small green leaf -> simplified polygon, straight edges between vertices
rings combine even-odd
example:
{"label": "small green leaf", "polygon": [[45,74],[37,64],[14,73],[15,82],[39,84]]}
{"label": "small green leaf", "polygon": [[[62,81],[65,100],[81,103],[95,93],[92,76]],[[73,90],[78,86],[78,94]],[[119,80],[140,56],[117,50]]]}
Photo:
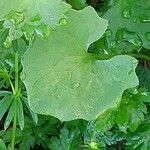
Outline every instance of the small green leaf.
{"label": "small green leaf", "polygon": [[27,101],[27,98],[23,98],[23,101],[26,106],[28,109],[35,123],[39,122],[38,121],[38,115],[31,110]]}
{"label": "small green leaf", "polygon": [[0,102],[0,120],[1,120],[4,114],[5,114],[9,107],[12,101],[13,100],[11,95],[8,95],[4,97]]}
{"label": "small green leaf", "polygon": [[7,116],[4,124],[4,130],[6,130],[9,126],[12,121],[15,114],[17,110],[17,100],[15,99],[13,99],[13,101],[11,105]]}
{"label": "small green leaf", "polygon": [[0,82],[0,90],[2,88],[5,82],[5,79],[2,79]]}
{"label": "small green leaf", "polygon": [[12,94],[12,92],[8,91],[0,90],[0,96],[4,96]]}
{"label": "small green leaf", "polygon": [[18,117],[18,122],[21,130],[23,130],[24,126],[24,115],[22,103],[21,99],[18,99],[18,106],[17,104],[18,110],[17,109]]}

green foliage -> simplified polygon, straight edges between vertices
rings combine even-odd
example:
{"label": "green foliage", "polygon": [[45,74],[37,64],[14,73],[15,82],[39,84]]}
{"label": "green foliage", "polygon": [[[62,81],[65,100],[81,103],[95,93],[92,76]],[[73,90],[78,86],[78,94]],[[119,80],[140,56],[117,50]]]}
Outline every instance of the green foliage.
{"label": "green foliage", "polygon": [[127,146],[128,144],[127,149],[129,150],[134,149],[141,150],[139,149],[145,150],[149,150],[150,148],[150,136],[149,138],[150,130],[150,119],[148,115],[147,119],[144,120],[144,121],[134,133],[130,133],[127,138],[128,143]]}
{"label": "green foliage", "polygon": [[61,131],[60,136],[59,138],[55,138],[53,137],[50,142],[50,149],[55,150],[64,150],[68,149],[69,150],[69,149],[74,150],[79,149],[80,145],[81,136],[80,135],[80,131],[78,130],[73,131],[69,131],[65,126]]}
{"label": "green foliage", "polygon": [[0,150],[6,150],[6,146],[3,140],[0,139]]}
{"label": "green foliage", "polygon": [[103,133],[112,128],[115,123],[115,116],[116,118],[115,114],[115,110],[117,109],[110,109],[108,110],[101,115],[96,119],[94,123],[96,128],[96,130],[101,131],[99,132]]}
{"label": "green foliage", "polygon": [[[130,42],[138,46],[139,46],[143,45],[145,48],[149,48],[150,42],[148,37],[150,21],[149,20],[150,11],[149,9],[150,5],[150,1],[148,0],[143,3],[143,1],[141,0],[119,0],[118,4],[115,6],[111,8],[105,13],[103,17],[109,20],[110,23],[109,26],[110,31],[111,29],[112,35],[111,39],[114,40],[117,38],[116,35],[119,34],[119,36],[121,36],[122,32],[119,33],[120,28],[121,29],[124,29],[131,34],[135,34],[141,38],[137,38],[134,40],[129,38],[125,40],[128,41],[130,44]],[[127,35],[123,35],[124,37]],[[119,40],[118,42],[120,42]]]}
{"label": "green foliage", "polygon": [[68,4],[69,2],[71,6],[72,5],[73,8],[76,9],[82,9],[87,6],[86,0],[67,0]]}
{"label": "green foliage", "polygon": [[[56,31],[52,32],[49,38],[45,40],[38,38],[34,43],[32,47],[25,53],[23,61],[23,66],[24,68],[23,72],[26,76],[24,82],[26,86],[30,99],[29,100],[30,105],[33,111],[42,114],[51,115],[57,117],[61,120],[85,119],[89,120],[94,119],[100,114],[104,111],[111,107],[114,107],[119,101],[124,90],[136,86],[138,82],[134,72],[137,62],[133,58],[126,56],[121,56],[115,57],[110,60],[104,61],[100,61],[93,57],[93,55],[87,53],[86,48],[94,41],[103,34],[106,28],[107,22],[97,17],[97,16],[91,7],[84,9],[78,13],[74,11],[70,11],[67,15],[68,19],[68,24],[63,27],[59,27]],[[87,19],[87,26],[81,22],[86,18],[94,18],[91,24],[91,20]],[[117,88],[108,97],[107,92],[114,87]],[[96,25],[100,26],[100,29],[94,32]],[[80,36],[79,31],[82,27],[83,31]],[[80,25],[77,20],[80,18]],[[66,45],[64,41],[68,41]],[[40,54],[42,49],[42,55]],[[121,69],[123,65],[124,69]],[[72,106],[70,109],[70,104]]]}
{"label": "green foliage", "polygon": [[70,9],[70,5],[60,0],[39,0],[35,2],[34,0],[25,0],[21,1],[21,3],[17,0],[13,0],[9,1],[7,0],[4,2],[0,1],[0,15],[1,21],[4,21],[3,26],[8,32],[7,38],[6,38],[4,43],[5,47],[5,48],[9,48],[12,46],[12,42],[13,40],[21,38],[23,36],[25,36],[27,40],[32,40],[34,39],[34,35],[35,33],[39,34],[43,37],[47,37],[49,35],[50,31],[51,28],[55,28],[57,26],[61,23],[62,19],[66,19],[64,13],[68,11]]}
{"label": "green foliage", "polygon": [[[20,130],[18,127],[16,131],[17,132],[16,137],[16,141],[17,149],[20,150],[29,150],[35,147],[36,145],[41,146],[46,149],[48,148],[50,144],[50,139],[48,139],[52,136],[58,136],[59,134],[59,130],[61,124],[60,123],[57,119],[43,116],[41,116],[40,115],[38,124],[35,124],[30,118],[26,117],[25,118],[25,122],[26,122],[25,126],[23,130]],[[10,128],[4,132],[1,132],[0,134],[0,138],[4,140],[5,144],[6,142],[9,146],[11,141],[10,141],[12,129]]]}
{"label": "green foliage", "polygon": [[131,131],[135,131],[138,127],[138,125],[142,123],[143,120],[144,122],[144,114],[147,114],[147,108],[145,104],[146,103],[150,102],[150,93],[149,93],[142,89],[139,89],[138,92],[135,88],[135,93],[128,93],[130,92],[125,93],[123,97],[119,108],[116,114],[116,117],[115,117],[117,125],[121,128],[123,129],[121,130],[126,130],[128,127]]}
{"label": "green foliage", "polygon": [[150,71],[147,65],[144,66],[140,65],[139,66],[137,69],[137,73],[139,78],[139,80],[141,87],[145,88],[150,91]]}
{"label": "green foliage", "polygon": [[[24,0],[20,1],[16,0],[0,0],[0,149],[19,150],[45,150],[49,149],[56,150],[75,150],[79,149],[92,150],[110,150],[115,149],[124,150],[150,150],[150,106],[150,55],[149,51],[150,47],[150,1],[134,0],[30,0]],[[39,117],[36,113],[47,115]],[[92,5],[94,8],[87,6]],[[139,62],[135,59],[139,59]]]}
{"label": "green foliage", "polygon": [[0,120],[1,120],[4,114],[5,114],[9,107],[12,101],[12,96],[10,95],[6,95],[0,102],[0,108],[1,106],[0,115]]}
{"label": "green foliage", "polygon": [[26,24],[26,23],[29,24],[44,23],[49,25],[52,26],[56,25],[63,16],[64,18],[64,13],[70,8],[68,4],[65,3],[60,0],[35,0],[37,1],[31,0],[24,0],[20,2],[17,0],[9,0],[11,1],[6,0],[5,2],[1,1],[0,4],[0,16],[1,20],[6,19],[4,18],[14,19],[10,21],[12,22],[7,22],[8,27],[13,25],[13,22],[16,26],[17,25],[21,23]]}
{"label": "green foliage", "polygon": [[84,142],[85,146],[84,144],[85,149],[90,150],[102,149],[106,146],[104,141],[103,140],[102,134],[100,132],[97,128],[95,124],[95,122],[90,122],[87,124],[87,128],[84,134]]}

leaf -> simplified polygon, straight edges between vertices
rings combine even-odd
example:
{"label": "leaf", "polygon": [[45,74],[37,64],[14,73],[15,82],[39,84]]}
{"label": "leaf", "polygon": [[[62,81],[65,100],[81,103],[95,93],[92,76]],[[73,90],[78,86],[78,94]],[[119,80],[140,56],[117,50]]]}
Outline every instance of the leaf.
{"label": "leaf", "polygon": [[39,122],[38,121],[38,115],[31,110],[29,106],[26,98],[23,98],[23,101],[24,103],[28,109],[35,123]]}
{"label": "leaf", "polygon": [[17,111],[17,103],[16,99],[14,100],[13,101],[11,105],[7,116],[4,124],[4,130],[6,130],[9,126],[12,121],[15,114],[15,111]]}
{"label": "leaf", "polygon": [[101,149],[105,147],[105,143],[104,143],[101,135],[99,130],[97,130],[96,126],[94,121],[89,121],[87,125],[87,129],[85,130],[84,137],[84,144],[87,150],[90,150]]}
{"label": "leaf", "polygon": [[0,150],[7,150],[6,146],[3,140],[0,139]]}
{"label": "leaf", "polygon": [[139,78],[140,86],[149,90],[150,92],[150,69],[148,67],[144,67],[141,65],[139,65],[136,70],[137,74]]}
{"label": "leaf", "polygon": [[19,150],[29,150],[35,146],[35,140],[33,136],[31,135],[29,136],[24,136],[19,146]]}
{"label": "leaf", "polygon": [[13,92],[2,90],[0,90],[0,96],[2,96],[11,95],[12,93]]}
{"label": "leaf", "polygon": [[57,25],[60,19],[64,17],[64,13],[70,8],[70,6],[61,0],[24,0],[20,1],[16,0],[5,0],[3,3],[1,0],[0,5],[0,18],[2,19],[12,11],[17,11],[15,12],[23,13],[24,17],[24,20],[21,20],[22,23],[23,21],[28,23],[31,21],[35,21],[35,18],[36,20],[38,15],[39,20],[43,21],[42,22],[51,26],[53,26]]}
{"label": "leaf", "polygon": [[65,126],[61,131],[60,136],[59,138],[53,137],[52,138],[50,142],[50,144],[49,148],[53,150],[75,150],[79,149],[80,144],[77,142],[79,142],[81,137],[80,135],[80,131],[76,129],[77,130],[69,131]]}
{"label": "leaf", "polygon": [[126,92],[122,99],[121,104],[115,116],[116,122],[119,127],[129,128],[132,132],[135,131],[142,122],[143,120],[144,122],[144,115],[147,114],[147,110],[145,102],[150,102],[150,94],[145,92],[145,91],[139,89],[136,94],[131,94],[133,93]]}
{"label": "leaf", "polygon": [[114,111],[115,110],[111,109],[109,110],[108,110],[97,118],[95,122],[96,129],[100,132],[102,133],[107,131],[108,130],[112,128],[115,123],[114,120],[115,118]]}
{"label": "leaf", "polygon": [[150,135],[149,137],[150,133],[150,120],[149,115],[148,113],[147,117],[138,128],[134,133],[130,133],[130,132],[128,133],[126,139],[124,139],[128,142],[127,143],[126,149],[129,150],[133,150],[131,149],[138,150],[149,150],[150,148]]}
{"label": "leaf", "polygon": [[23,130],[24,126],[24,115],[22,103],[21,99],[18,99],[18,104],[17,102],[18,106],[17,105],[18,109],[17,112],[18,114],[18,121],[20,129]]}
{"label": "leaf", "polygon": [[79,9],[77,10],[82,9],[87,6],[86,1],[87,0],[67,0],[67,2],[71,4],[74,9]]}
{"label": "leaf", "polygon": [[143,0],[119,0],[118,4],[115,6],[111,8],[105,13],[103,17],[109,20],[109,29],[111,30],[112,34],[112,35],[111,39],[115,40],[116,32],[117,34],[118,29],[123,28],[127,29],[128,31],[137,33],[137,35],[141,38],[143,43],[141,43],[139,39],[135,41],[137,45],[141,45],[141,44],[146,48],[150,48],[150,28],[149,30],[150,22],[150,8],[149,10],[150,4],[150,0],[144,1],[143,3]]}
{"label": "leaf", "polygon": [[8,95],[4,97],[0,102],[0,109],[1,107],[0,112],[0,121],[8,109],[12,101],[12,96],[10,95]]}
{"label": "leaf", "polygon": [[10,49],[6,50],[5,48],[4,50],[4,43],[6,39],[8,34],[8,30],[6,30],[2,29],[1,31],[0,29],[0,63],[6,59],[11,52],[12,54],[12,50]]}
{"label": "leaf", "polygon": [[135,86],[138,84],[138,80],[135,74],[135,69],[137,62],[134,58],[127,56],[117,56],[109,60],[96,60],[95,56],[87,53],[87,49],[90,44],[102,36],[106,29],[107,25],[107,21],[99,18],[93,8],[88,7],[78,12],[73,10],[66,14],[68,23],[64,26],[59,28],[51,33],[50,37],[46,40],[39,38],[35,40],[32,48],[28,49],[24,56],[24,58],[22,62],[24,70],[23,71],[26,77],[24,81],[27,90],[29,105],[34,112],[47,115],[51,115],[65,121],[76,119],[83,119],[90,120],[94,119],[103,112],[109,108],[116,106],[120,99],[124,90]]}

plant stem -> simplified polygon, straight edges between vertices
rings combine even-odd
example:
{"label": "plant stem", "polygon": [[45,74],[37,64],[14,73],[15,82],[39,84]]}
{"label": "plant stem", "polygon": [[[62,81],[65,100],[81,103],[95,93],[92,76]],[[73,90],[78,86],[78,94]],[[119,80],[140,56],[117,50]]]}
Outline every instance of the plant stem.
{"label": "plant stem", "polygon": [[[18,94],[19,86],[19,53],[20,52],[16,51],[15,56],[15,89],[14,96],[15,96],[14,100],[17,100],[18,99],[18,95],[16,94]],[[14,150],[15,143],[16,133],[17,119],[17,108],[16,106],[15,115],[14,113],[13,128],[12,133],[11,146],[11,150]]]}
{"label": "plant stem", "polygon": [[[13,123],[13,128],[12,132],[11,145],[11,150],[14,150],[15,140],[16,136],[16,132],[17,118],[17,112],[15,111]],[[14,100],[16,100],[15,98]]]}
{"label": "plant stem", "polygon": [[19,55],[18,51],[16,51],[15,56],[15,93],[17,93],[19,88]]}
{"label": "plant stem", "polygon": [[140,59],[150,61],[150,56],[144,55],[146,54],[142,54],[138,53],[140,54],[129,54],[132,56],[138,59]]}
{"label": "plant stem", "polygon": [[14,95],[15,95],[15,89],[11,80],[8,74],[8,79],[12,90]]}

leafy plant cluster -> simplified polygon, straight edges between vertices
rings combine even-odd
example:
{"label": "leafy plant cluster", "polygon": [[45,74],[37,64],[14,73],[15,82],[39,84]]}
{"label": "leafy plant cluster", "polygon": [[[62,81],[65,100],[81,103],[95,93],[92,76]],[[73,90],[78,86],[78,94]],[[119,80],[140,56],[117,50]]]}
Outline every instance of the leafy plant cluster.
{"label": "leafy plant cluster", "polygon": [[58,150],[118,150],[150,150],[150,45],[150,0],[46,0],[23,0],[19,2],[18,0],[0,0],[0,150]]}

